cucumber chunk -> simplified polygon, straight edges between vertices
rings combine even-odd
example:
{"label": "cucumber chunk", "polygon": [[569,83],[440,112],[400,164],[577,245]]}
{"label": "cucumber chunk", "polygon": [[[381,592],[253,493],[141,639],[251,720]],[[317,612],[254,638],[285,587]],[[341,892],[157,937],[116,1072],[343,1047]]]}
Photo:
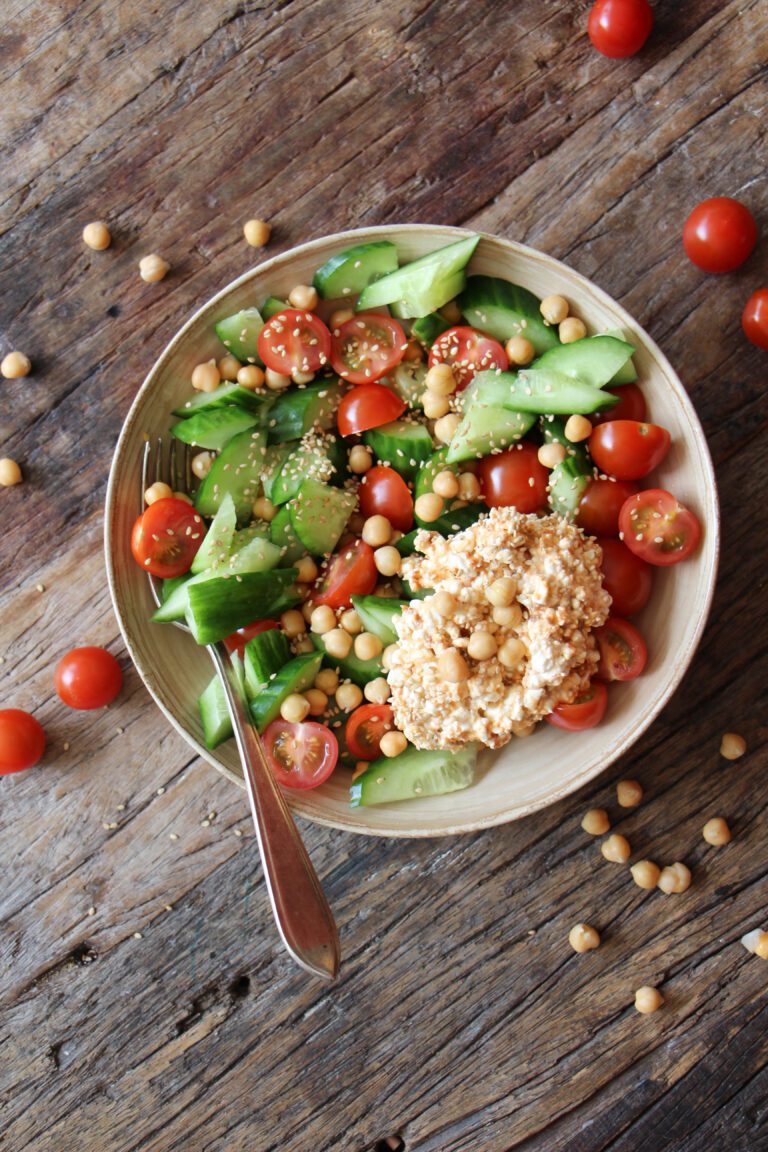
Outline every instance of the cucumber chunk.
{"label": "cucumber chunk", "polygon": [[451,464],[488,455],[495,449],[506,448],[523,438],[536,421],[534,415],[505,408],[475,402],[469,404],[457,429],[448,446],[445,463]]}
{"label": "cucumber chunk", "polygon": [[435,520],[423,526],[428,530],[436,532],[445,537],[452,535],[476,523],[483,515],[488,513],[489,509],[484,503],[472,503],[462,507],[448,510]]}
{"label": "cucumber chunk", "polygon": [[284,563],[292,564],[307,554],[307,550],[293,528],[291,520],[291,503],[281,506],[270,524],[270,539],[280,550],[281,557]]}
{"label": "cucumber chunk", "polygon": [[272,398],[264,393],[245,388],[233,382],[223,382],[212,392],[198,392],[182,405],[174,409],[172,414],[183,419],[207,411],[235,404],[243,408],[263,414],[272,402]]}
{"label": "cucumber chunk", "polygon": [[330,430],[335,422],[335,415],[343,390],[338,380],[328,379],[281,393],[270,407],[263,425],[266,430],[269,444],[282,444],[288,441],[300,439],[315,426],[323,430]]}
{"label": "cucumber chunk", "polygon": [[236,576],[212,576],[204,574],[205,578],[192,578],[186,585],[188,596],[186,620],[197,643],[208,644],[218,641],[256,619],[273,617],[294,606],[299,602],[300,596],[295,584],[296,568],[247,573]]}
{"label": "cucumber chunk", "polygon": [[630,359],[634,350],[631,344],[607,335],[588,337],[552,348],[531,365],[534,370],[552,370],[596,388],[601,388],[608,384]]}
{"label": "cucumber chunk", "polygon": [[396,420],[367,431],[363,435],[363,442],[370,447],[380,461],[387,463],[407,481],[412,480],[417,474],[422,466],[431,456],[433,452],[432,438],[424,425],[418,423],[401,420]]}
{"label": "cucumber chunk", "polygon": [[288,696],[294,693],[302,693],[312,686],[323,659],[322,653],[308,653],[293,658],[262,688],[250,703],[251,714],[259,732],[263,733],[267,726],[279,716],[281,705]]}
{"label": "cucumber chunk", "polygon": [[262,431],[249,428],[232,438],[215,460],[197,492],[195,503],[198,512],[207,517],[214,516],[225,494],[230,493],[234,503],[238,522],[245,522],[250,519],[252,506],[259,492],[260,478],[266,455],[266,437]]}
{"label": "cucumber chunk", "polygon": [[262,362],[258,354],[257,341],[264,322],[258,308],[252,307],[225,318],[214,325],[216,334],[230,353],[243,363],[255,363],[261,366]]}
{"label": "cucumber chunk", "polygon": [[255,697],[291,659],[291,649],[285,634],[278,629],[273,628],[252,637],[244,647],[244,668],[246,689],[249,697]]}
{"label": "cucumber chunk", "polygon": [[539,423],[544,443],[558,443],[564,447],[568,457],[574,458],[579,464],[583,471],[591,473],[592,465],[588,450],[584,442],[576,443],[569,440],[565,434],[565,422],[556,416],[548,415],[539,418]]}
{"label": "cucumber chunk", "polygon": [[391,803],[426,796],[445,794],[466,788],[473,782],[477,753],[476,745],[468,745],[459,751],[421,750],[410,747],[396,757],[389,758],[383,757],[373,762],[368,769],[353,782],[350,788],[350,806],[355,807]]}
{"label": "cucumber chunk", "polygon": [[204,410],[178,422],[171,427],[172,436],[189,445],[219,451],[237,434],[257,425],[260,421],[259,414],[241,408],[234,404],[217,408]]}
{"label": "cucumber chunk", "polygon": [[269,540],[259,536],[255,536],[235,550],[234,547],[231,554],[222,569],[216,569],[216,575],[240,575],[253,572],[265,572],[276,567],[281,558],[281,550]]}
{"label": "cucumber chunk", "polygon": [[[209,570],[189,577],[184,577],[175,583],[166,596],[164,587],[164,597],[162,603],[151,616],[152,622],[172,622],[184,620],[188,606],[188,589],[192,584],[201,582],[211,578],[212,574]],[[166,586],[171,582],[165,581]]]}
{"label": "cucumber chunk", "polygon": [[486,276],[470,276],[458,302],[467,323],[504,343],[512,336],[523,335],[533,344],[538,356],[560,343],[556,327],[546,325],[540,311],[540,299],[528,290],[502,279]]}
{"label": "cucumber chunk", "polygon": [[263,319],[265,323],[280,312],[289,307],[288,303],[274,296],[269,296],[265,301],[260,310]]}
{"label": "cucumber chunk", "polygon": [[297,536],[308,552],[317,556],[330,554],[338,542],[357,504],[357,496],[350,492],[332,487],[311,479],[303,482],[290,508],[291,524]]}
{"label": "cucumber chunk", "polygon": [[356,307],[358,311],[374,307],[397,303],[399,315],[419,318],[436,311],[462,291],[466,280],[464,271],[479,241],[479,236],[469,236],[430,253],[406,265],[369,285],[360,295]]}
{"label": "cucumber chunk", "polygon": [[192,562],[190,570],[193,575],[214,567],[229,557],[235,535],[236,525],[236,512],[233,499],[227,492],[223,498],[199,549]]}
{"label": "cucumber chunk", "polygon": [[312,431],[306,435],[296,447],[292,447],[282,462],[270,485],[270,500],[277,505],[283,504],[296,496],[304,480],[313,479],[322,482],[330,482],[340,471],[339,466],[346,454],[344,449],[338,450],[340,446],[337,437]]}
{"label": "cucumber chunk", "polygon": [[233,729],[224,688],[217,673],[212,679],[200,697],[198,703],[200,716],[206,748],[213,749],[233,736]]}
{"label": "cucumber chunk", "polygon": [[[612,386],[616,386],[635,382],[638,378],[638,373],[631,357],[621,369],[620,368],[609,383]],[[623,329],[608,329],[603,335],[610,336],[631,344],[631,341]],[[633,352],[637,350],[633,347]]]}
{"label": "cucumber chunk", "polygon": [[424,379],[426,375],[427,367],[424,363],[403,362],[394,369],[391,379],[396,393],[405,401],[409,408],[416,409],[423,409],[423,398],[425,390]]}
{"label": "cucumber chunk", "polygon": [[470,405],[500,406],[512,410],[537,414],[588,414],[611,407],[619,402],[619,398],[552,370],[531,368],[521,370],[517,373],[489,371],[478,372],[468,389],[465,406]]}
{"label": "cucumber chunk", "polygon": [[449,446],[445,445],[432,454],[430,459],[424,463],[416,478],[414,488],[414,501],[423,494],[433,492],[434,477],[442,471],[449,470],[455,474],[459,471],[458,466],[452,467],[447,464],[447,458]]}
{"label": "cucumber chunk", "polygon": [[322,654],[324,666],[334,669],[338,672],[341,680],[348,679],[362,688],[371,681],[383,675],[383,668],[379,659],[362,660],[354,654],[353,649],[345,658],[333,657],[327,653],[322,636],[313,634],[311,638],[315,646]]}
{"label": "cucumber chunk", "polygon": [[393,597],[385,597],[373,595],[352,595],[351,600],[363,623],[365,630],[378,637],[385,646],[396,642],[398,638],[394,623],[395,618],[400,615],[407,602]]}
{"label": "cucumber chunk", "polygon": [[573,519],[577,511],[581,500],[592,478],[591,470],[586,472],[580,461],[574,457],[568,457],[551,470],[548,490],[549,504],[553,511],[568,519]]}
{"label": "cucumber chunk", "polygon": [[439,335],[450,328],[451,324],[438,313],[434,312],[415,320],[411,327],[411,334],[429,349]]}
{"label": "cucumber chunk", "polygon": [[261,473],[261,479],[265,497],[274,502],[272,494],[274,484],[281,471],[283,465],[293,450],[292,444],[278,444],[267,447],[264,464]]}
{"label": "cucumber chunk", "polygon": [[391,241],[377,241],[354,246],[332,257],[316,271],[313,281],[314,286],[322,299],[334,299],[360,293],[373,281],[395,271],[398,267],[397,248]]}

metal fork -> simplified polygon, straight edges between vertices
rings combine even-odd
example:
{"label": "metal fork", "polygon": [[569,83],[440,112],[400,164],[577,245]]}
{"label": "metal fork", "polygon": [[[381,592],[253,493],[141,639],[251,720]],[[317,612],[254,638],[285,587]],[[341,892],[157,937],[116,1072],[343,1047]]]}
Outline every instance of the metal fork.
{"label": "metal fork", "polygon": [[[248,706],[224,645],[207,645],[207,650],[221,679],[242,764],[268,892],[277,927],[287,951],[302,968],[323,979],[330,980],[337,975],[340,957],[338,933],[332,913],[287,804],[267,763],[262,743],[251,721]],[[151,482],[165,480],[174,491],[187,492],[192,485],[189,448],[172,439],[169,452],[165,452],[162,436],[148,442],[144,452],[141,481],[140,510],[144,509],[144,493]],[[155,604],[161,604],[157,584],[151,574],[148,578]],[[176,626],[189,633],[185,624]]]}

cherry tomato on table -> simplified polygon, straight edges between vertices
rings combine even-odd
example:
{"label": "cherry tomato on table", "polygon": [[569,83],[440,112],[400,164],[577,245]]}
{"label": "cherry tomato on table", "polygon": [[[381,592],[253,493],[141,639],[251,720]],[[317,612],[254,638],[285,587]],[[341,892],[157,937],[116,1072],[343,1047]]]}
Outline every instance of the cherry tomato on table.
{"label": "cherry tomato on table", "polygon": [[701,202],[690,214],[685,223],[683,233],[683,244],[687,255],[693,263],[705,271],[713,273],[725,273],[733,270],[745,262],[754,248],[757,238],[757,225],[749,209],[740,202],[730,197],[714,197]]}
{"label": "cherry tomato on table", "polygon": [[393,527],[403,532],[409,532],[413,526],[413,497],[403,478],[393,469],[385,465],[376,465],[363,475],[358,492],[361,513],[367,518],[374,515],[383,515],[388,519]]}
{"label": "cherry tomato on table", "polygon": [[552,712],[543,718],[551,725],[569,731],[582,731],[593,727],[600,723],[605,713],[607,705],[607,690],[605,684],[596,680],[591,682],[585,693],[570,704],[558,704]]}
{"label": "cherry tomato on table", "polygon": [[641,674],[647,664],[647,647],[641,633],[633,624],[616,616],[610,616],[608,620],[595,634],[600,650],[600,662],[597,675],[604,681],[631,681]]}
{"label": "cherry tomato on table", "polygon": [[333,331],[332,340],[331,362],[334,369],[343,379],[355,384],[361,384],[376,381],[402,361],[407,345],[407,339],[401,326],[396,320],[374,313],[359,313]]}
{"label": "cherry tomato on table", "polygon": [[279,628],[278,621],[267,619],[253,622],[238,629],[233,634],[224,638],[223,642],[230,654],[236,653],[243,660],[245,646],[251,638],[266,631]]}
{"label": "cherry tomato on table", "polygon": [[309,312],[286,308],[273,317],[264,325],[259,333],[257,344],[259,355],[266,366],[279,374],[290,375],[294,372],[315,372],[327,363],[331,354],[331,334],[320,318]]}
{"label": "cherry tomato on table", "polygon": [[113,655],[101,647],[87,646],[71,650],[59,661],[54,674],[54,686],[59,697],[68,707],[79,710],[89,710],[101,708],[112,703],[122,688],[122,673],[119,663]]}
{"label": "cherry tomato on table", "polygon": [[350,391],[342,398],[337,415],[338,429],[342,436],[357,434],[369,429],[381,426],[395,420],[405,411],[406,405],[404,401],[388,388],[381,384],[369,383],[359,385]]}
{"label": "cherry tomato on table", "polygon": [[343,542],[329,562],[327,570],[319,578],[314,588],[311,598],[314,605],[327,605],[333,608],[351,607],[351,595],[367,595],[373,592],[379,578],[375,562],[373,549],[361,539]]}
{"label": "cherry tomato on table", "polygon": [[637,491],[637,484],[633,481],[622,481],[591,479],[580,501],[575,518],[577,525],[590,535],[599,536],[618,536],[619,529],[618,519],[621,508],[626,500]]}
{"label": "cherry tomato on table", "polygon": [[632,616],[641,611],[650,598],[653,584],[653,568],[634,553],[620,540],[612,538],[599,538],[598,542],[602,551],[603,586],[612,598],[612,610],[621,617]]}
{"label": "cherry tomato on table", "polygon": [[479,371],[497,369],[506,370],[509,365],[505,350],[499,342],[469,326],[458,326],[446,330],[433,342],[429,355],[428,363],[430,368],[438,364],[444,363],[451,366],[456,382],[457,390],[463,390]]}
{"label": "cherry tomato on table", "polygon": [[653,12],[647,0],[597,0],[590,11],[588,19],[588,34],[595,48],[605,56],[613,58],[622,58],[632,56],[642,48],[652,29],[653,23]]}
{"label": "cherry tomato on table", "polygon": [[345,732],[346,743],[351,754],[360,760],[375,760],[381,755],[380,742],[385,733],[395,728],[393,711],[389,704],[367,704],[359,707],[352,712],[347,721]]}
{"label": "cherry tomato on table", "polygon": [[523,441],[520,445],[497,454],[485,457],[479,461],[477,473],[480,481],[482,493],[489,507],[515,507],[520,513],[535,513],[547,505],[547,487],[550,473],[538,460],[536,445]]}
{"label": "cherry tomato on table", "polygon": [[764,350],[768,350],[768,288],[762,288],[753,293],[747,302],[742,315],[742,326],[745,334],[752,343]]}
{"label": "cherry tomato on table", "polygon": [[337,763],[339,751],[336,738],[332,731],[323,724],[312,722],[292,723],[279,719],[271,723],[264,732],[262,739],[268,763],[278,783],[289,789],[304,790],[319,786],[327,780]]}
{"label": "cherry tomato on table", "polygon": [[173,578],[184,574],[188,571],[205,535],[205,525],[193,506],[174,497],[159,499],[147,508],[137,519],[132,530],[131,547],[135,561],[147,572],[159,578]]}
{"label": "cherry tomato on table", "polygon": [[45,733],[39,722],[31,715],[23,710],[10,708],[0,710],[0,774],[11,774],[34,766],[41,758],[45,749]]}
{"label": "cherry tomato on table", "polygon": [[637,556],[654,566],[669,566],[687,558],[696,548],[702,535],[699,519],[670,493],[660,489],[647,489],[629,498],[622,507],[619,518],[620,529],[626,546]]}
{"label": "cherry tomato on table", "polygon": [[632,420],[614,420],[598,426],[590,435],[588,445],[593,461],[601,471],[618,480],[635,480],[645,476],[661,463],[667,454],[671,440],[669,432],[660,426]]}
{"label": "cherry tomato on table", "polygon": [[589,417],[593,427],[602,424],[616,420],[624,420],[645,421],[647,410],[645,398],[639,386],[633,382],[628,384],[605,389],[605,391],[619,397],[619,403],[602,413],[596,413]]}

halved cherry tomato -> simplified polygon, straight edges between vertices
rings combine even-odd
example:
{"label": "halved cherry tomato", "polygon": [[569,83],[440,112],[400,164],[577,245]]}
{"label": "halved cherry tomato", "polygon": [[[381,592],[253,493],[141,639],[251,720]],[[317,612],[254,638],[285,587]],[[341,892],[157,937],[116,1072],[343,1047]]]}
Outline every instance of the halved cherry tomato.
{"label": "halved cherry tomato", "polygon": [[348,748],[352,755],[361,760],[375,760],[381,755],[380,742],[383,735],[395,728],[393,709],[387,704],[366,704],[357,708],[348,718],[345,731],[345,737]]}
{"label": "halved cherry tomato", "polygon": [[383,515],[388,519],[394,528],[406,533],[413,527],[413,497],[406,483],[395,470],[385,465],[376,465],[363,475],[358,493],[361,512],[366,518],[375,515]]}
{"label": "halved cherry tomato", "polygon": [[9,774],[27,769],[35,765],[41,758],[45,749],[45,733],[39,722],[30,714],[20,709],[0,709],[0,775]]}
{"label": "halved cherry tomato", "polygon": [[520,513],[534,513],[544,508],[547,502],[547,488],[550,472],[538,461],[537,446],[524,440],[517,446],[495,455],[487,456],[479,461],[477,472],[485,501],[489,507],[515,507]]}
{"label": "halved cherry tomato", "polygon": [[230,654],[236,653],[243,660],[245,646],[251,638],[266,631],[279,628],[278,620],[267,619],[253,622],[236,630],[236,632],[225,638],[223,642]]}
{"label": "halved cherry tomato", "polygon": [[300,790],[315,788],[327,780],[337,763],[339,752],[337,739],[331,730],[323,724],[313,722],[291,723],[280,719],[272,722],[264,732],[262,739],[268,763],[279,784],[289,789]]}
{"label": "halved cherry tomato", "polygon": [[625,681],[633,680],[643,672],[647,662],[647,647],[639,630],[631,623],[618,617],[610,616],[607,622],[594,633],[600,649],[600,662],[597,675],[604,681],[620,680]]}
{"label": "halved cherry tomato", "polygon": [[596,413],[589,417],[593,426],[616,420],[624,420],[645,421],[647,409],[645,398],[639,386],[633,382],[628,384],[605,389],[605,391],[619,397],[619,403],[603,413]]}
{"label": "halved cherry tomato", "polygon": [[358,313],[332,333],[331,361],[334,370],[344,379],[356,385],[377,380],[402,361],[407,345],[407,339],[401,325],[394,319],[375,313]]}
{"label": "halved cherry tomato", "polygon": [[361,539],[354,539],[341,544],[336,552],[330,559],[327,570],[319,577],[312,594],[311,599],[314,605],[327,605],[333,608],[351,607],[351,595],[366,595],[372,593],[378,581],[378,573],[375,562],[373,549]]}
{"label": "halved cherry tomato", "polygon": [[593,727],[600,723],[605,713],[607,705],[607,690],[605,684],[597,680],[593,680],[584,694],[569,704],[558,704],[552,712],[543,718],[551,725],[569,731],[582,731]]}
{"label": "halved cherry tomato", "polygon": [[499,342],[469,326],[457,326],[444,331],[432,344],[428,359],[429,367],[442,363],[450,365],[456,380],[457,390],[463,390],[478,371],[494,369],[506,370],[509,366],[506,352]]}
{"label": "halved cherry tomato", "polygon": [[758,235],[756,222],[748,208],[740,202],[730,197],[713,197],[698,204],[686,220],[683,232],[683,246],[690,260],[701,269],[713,273],[723,273],[731,271],[743,264],[752,252]]}
{"label": "halved cherry tomato", "polygon": [[381,384],[373,383],[356,386],[342,398],[337,415],[338,429],[342,436],[357,434],[395,420],[405,411],[406,405],[404,401],[388,388]]}
{"label": "halved cherry tomato", "polygon": [[669,432],[661,426],[630,420],[614,420],[598,426],[589,437],[589,451],[595,463],[600,470],[618,480],[635,480],[645,476],[661,463],[667,454],[671,440]]}
{"label": "halved cherry tomato", "polygon": [[619,517],[619,523],[625,544],[636,556],[653,565],[660,566],[669,566],[687,558],[697,548],[701,535],[701,526],[698,518],[669,492],[659,489],[648,489],[630,497],[622,507]]}
{"label": "halved cherry tomato", "polygon": [[612,598],[612,610],[622,617],[631,616],[641,611],[650,598],[653,582],[653,570],[645,561],[629,550],[621,540],[610,538],[599,538],[602,554],[603,586]]}
{"label": "halved cherry tomato", "polygon": [[331,334],[321,319],[310,312],[287,308],[282,310],[268,321],[259,332],[257,344],[259,356],[267,367],[280,374],[290,375],[294,372],[315,372],[328,362],[331,352]]}
{"label": "halved cherry tomato", "polygon": [[134,559],[144,570],[159,578],[171,578],[179,576],[188,571],[205,535],[205,526],[201,517],[189,503],[174,497],[159,499],[147,508],[137,519],[132,530],[131,547]]}
{"label": "halved cherry tomato", "polygon": [[653,12],[647,0],[597,0],[590,11],[588,19],[588,35],[594,46],[602,54],[611,58],[624,58],[634,55],[642,48],[652,29],[653,23]]}
{"label": "halved cherry tomato", "polygon": [[633,481],[618,481],[598,479],[591,479],[580,501],[575,518],[577,525],[590,535],[601,536],[617,536],[619,531],[618,518],[621,508],[628,497],[637,491],[637,484]]}
{"label": "halved cherry tomato", "polygon": [[113,702],[122,688],[122,671],[116,658],[103,648],[92,645],[71,650],[57,664],[54,675],[54,686],[59,697],[68,707],[79,710],[89,710],[101,708]]}
{"label": "halved cherry tomato", "polygon": [[768,288],[762,288],[754,292],[747,302],[742,315],[742,326],[745,334],[750,341],[758,347],[768,351]]}

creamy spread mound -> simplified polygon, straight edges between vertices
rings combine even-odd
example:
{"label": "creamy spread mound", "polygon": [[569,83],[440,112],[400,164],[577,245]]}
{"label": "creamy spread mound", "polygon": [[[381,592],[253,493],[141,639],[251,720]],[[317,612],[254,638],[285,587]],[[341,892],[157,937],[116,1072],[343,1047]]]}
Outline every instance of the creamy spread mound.
{"label": "creamy spread mound", "polygon": [[[410,603],[395,622],[400,641],[392,650],[388,676],[397,727],[419,748],[454,748],[475,740],[497,749],[514,735],[524,735],[560,702],[570,702],[585,690],[599,663],[598,647],[591,631],[606,622],[611,598],[602,587],[601,550],[596,541],[556,514],[540,517],[522,514],[511,508],[497,508],[463,531],[448,538],[423,530],[416,537],[418,552],[403,561],[402,574],[414,590],[429,589],[451,593],[457,603],[448,617],[438,612],[434,595]],[[509,638],[518,638],[526,648],[517,667],[506,667],[496,656],[476,661],[467,654],[468,639],[476,629],[492,633],[499,647]],[[517,586],[517,626],[494,622],[494,609],[485,592],[499,578],[512,578]],[[441,674],[441,657],[453,650],[464,656],[468,675],[461,683],[448,682]]]}

